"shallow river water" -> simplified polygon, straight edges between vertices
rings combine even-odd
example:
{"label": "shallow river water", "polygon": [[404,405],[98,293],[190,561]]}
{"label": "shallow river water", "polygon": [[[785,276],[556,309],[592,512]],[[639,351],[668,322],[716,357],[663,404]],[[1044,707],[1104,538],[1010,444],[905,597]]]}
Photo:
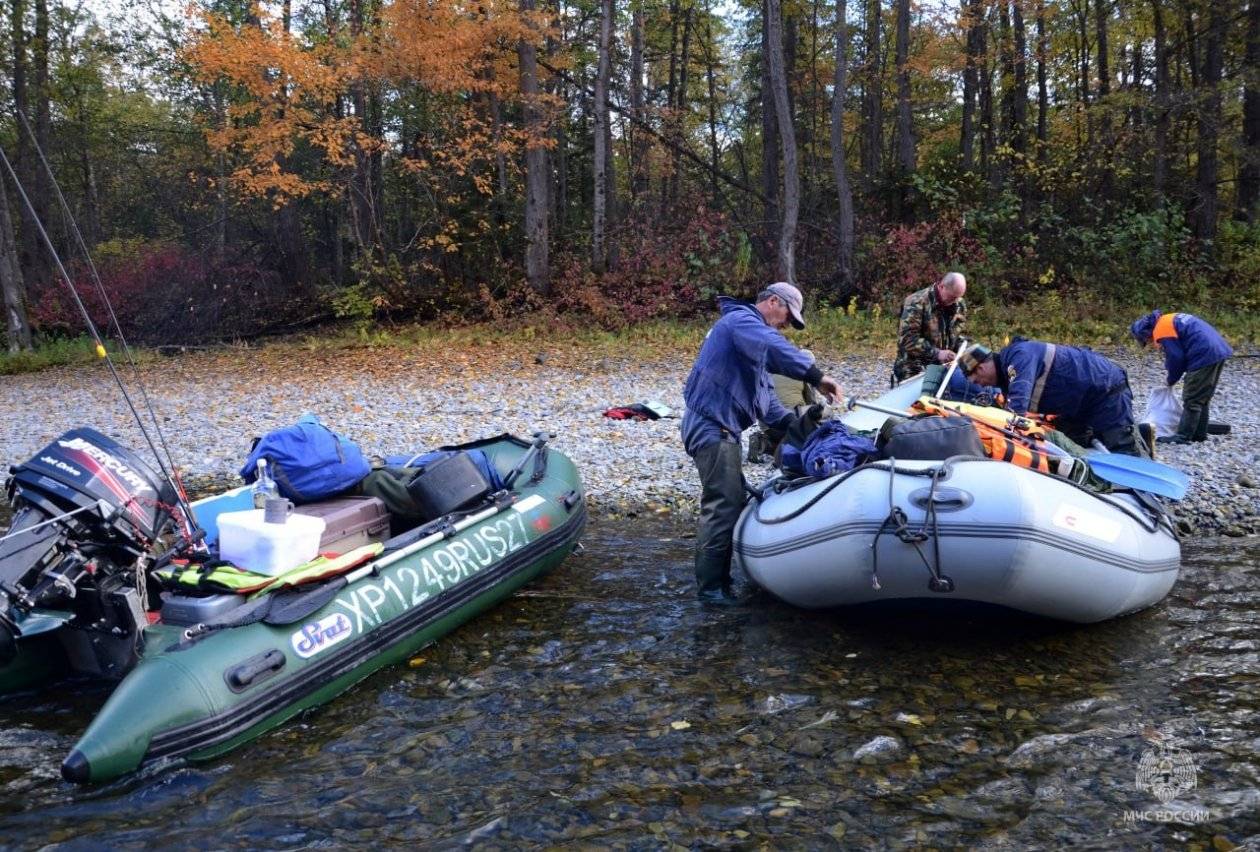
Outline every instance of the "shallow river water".
{"label": "shallow river water", "polygon": [[[1218,850],[1260,843],[1260,540],[1187,541],[1183,575],[1166,602],[1135,616],[1087,628],[1007,618],[910,613],[808,613],[769,601],[740,612],[711,612],[696,605],[691,582],[689,529],[666,522],[595,520],[580,552],[552,574],[399,667],[379,673],[328,705],[210,764],[176,767],[99,788],[79,789],[59,780],[58,765],[108,692],[101,687],[0,699],[0,845],[19,847],[247,846],[273,848],[392,844],[518,848],[524,846],[944,847],[961,845],[1019,848],[1170,846]],[[1177,783],[1165,805],[1148,786],[1161,757]]]}

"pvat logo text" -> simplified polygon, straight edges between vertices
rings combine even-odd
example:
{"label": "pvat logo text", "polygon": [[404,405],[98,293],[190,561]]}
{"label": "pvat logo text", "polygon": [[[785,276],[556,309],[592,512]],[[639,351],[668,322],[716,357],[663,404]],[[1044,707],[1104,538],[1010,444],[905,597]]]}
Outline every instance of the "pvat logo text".
{"label": "pvat logo text", "polygon": [[341,613],[335,613],[315,622],[307,623],[291,635],[291,644],[295,652],[302,658],[308,658],[350,637],[353,632],[353,627],[348,617]]}

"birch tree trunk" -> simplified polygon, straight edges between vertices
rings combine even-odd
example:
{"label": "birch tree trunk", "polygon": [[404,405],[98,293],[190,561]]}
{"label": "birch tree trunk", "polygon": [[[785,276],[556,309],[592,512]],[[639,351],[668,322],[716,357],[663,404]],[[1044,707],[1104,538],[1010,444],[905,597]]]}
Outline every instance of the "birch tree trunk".
{"label": "birch tree trunk", "polygon": [[762,167],[761,174],[762,194],[764,198],[764,247],[768,257],[777,257],[777,244],[781,229],[780,192],[780,153],[779,128],[769,61],[771,42],[769,28],[765,23],[769,18],[769,0],[762,0],[763,19],[762,40],[761,108],[762,116]]}
{"label": "birch tree trunk", "polygon": [[13,229],[13,225],[8,203],[4,177],[0,177],[0,289],[2,293],[6,324],[7,349],[11,353],[32,349],[32,337],[25,307],[25,286]]}
{"label": "birch tree trunk", "polygon": [[916,169],[916,147],[912,125],[910,74],[908,64],[910,21],[910,0],[897,0],[896,59],[898,93],[897,118],[897,179],[899,216],[902,221],[908,222],[914,219],[912,196],[910,181]]}
{"label": "birch tree trunk", "polygon": [[769,51],[767,56],[783,161],[783,208],[777,255],[777,279],[795,283],[795,238],[799,208],[800,189],[795,136],[788,96],[783,49],[781,8],[779,0],[767,0],[765,27],[768,33]]}
{"label": "birch tree trunk", "polygon": [[591,267],[595,273],[602,274],[607,268],[606,228],[609,190],[608,181],[608,169],[610,157],[609,142],[610,138],[608,95],[610,71],[610,46],[614,5],[613,0],[601,0],[598,47],[598,62],[594,94],[593,116],[594,120],[594,184],[593,193]]}
{"label": "birch tree trunk", "polygon": [[837,272],[838,284],[841,295],[847,295],[853,285],[854,214],[852,196],[845,155],[844,122],[847,81],[848,46],[847,5],[846,0],[837,0],[836,17],[836,57],[833,98],[831,108],[830,140],[832,165],[838,198],[837,247]]}
{"label": "birch tree trunk", "polygon": [[[531,287],[544,296],[550,295],[549,239],[547,214],[548,178],[546,151],[544,146],[545,124],[538,108],[539,87],[538,83],[536,48],[532,42],[522,39],[518,44],[520,86],[524,101],[524,122],[528,138],[525,144],[525,256],[526,278]],[[530,15],[535,9],[535,0],[520,0],[520,10]]]}

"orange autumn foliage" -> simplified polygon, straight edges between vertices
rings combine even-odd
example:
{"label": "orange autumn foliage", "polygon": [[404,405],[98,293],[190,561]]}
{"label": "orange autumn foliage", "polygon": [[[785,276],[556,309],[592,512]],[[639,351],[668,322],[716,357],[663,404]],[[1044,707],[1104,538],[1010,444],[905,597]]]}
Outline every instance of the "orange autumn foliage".
{"label": "orange autumn foliage", "polygon": [[[515,45],[524,40],[540,44],[548,33],[549,21],[537,13],[527,16],[508,3],[488,2],[472,7],[448,0],[387,0],[369,22],[325,22],[324,32],[288,33],[278,18],[256,5],[253,24],[240,25],[202,11],[197,36],[182,53],[198,81],[209,86],[224,80],[235,92],[220,126],[204,128],[211,148],[234,156],[233,182],[243,194],[272,197],[278,205],[314,192],[330,191],[362,163],[363,154],[393,152],[396,164],[417,175],[442,167],[459,176],[525,144],[549,144],[541,139],[531,139],[524,129],[506,124],[493,134],[485,105],[491,96],[506,104],[520,99]],[[410,139],[390,138],[353,111],[357,94],[421,91],[434,107],[425,128]],[[331,175],[319,177],[289,169],[285,165],[299,147],[319,153]],[[476,192],[489,193],[488,181],[473,180]],[[539,106],[546,111],[548,96],[541,96]]]}

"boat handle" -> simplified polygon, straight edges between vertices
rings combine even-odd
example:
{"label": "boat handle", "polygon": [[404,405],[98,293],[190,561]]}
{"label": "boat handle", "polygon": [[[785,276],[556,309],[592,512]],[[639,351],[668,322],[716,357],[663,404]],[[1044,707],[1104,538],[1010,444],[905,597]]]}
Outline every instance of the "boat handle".
{"label": "boat handle", "polygon": [[240,693],[256,683],[269,678],[285,666],[286,658],[281,650],[273,649],[249,658],[224,672],[225,682],[234,693]]}
{"label": "boat handle", "polygon": [[930,501],[937,511],[958,511],[969,507],[973,501],[972,495],[965,491],[955,488],[937,486],[935,489],[925,488],[918,489],[909,495],[910,502],[919,509],[927,509]]}

